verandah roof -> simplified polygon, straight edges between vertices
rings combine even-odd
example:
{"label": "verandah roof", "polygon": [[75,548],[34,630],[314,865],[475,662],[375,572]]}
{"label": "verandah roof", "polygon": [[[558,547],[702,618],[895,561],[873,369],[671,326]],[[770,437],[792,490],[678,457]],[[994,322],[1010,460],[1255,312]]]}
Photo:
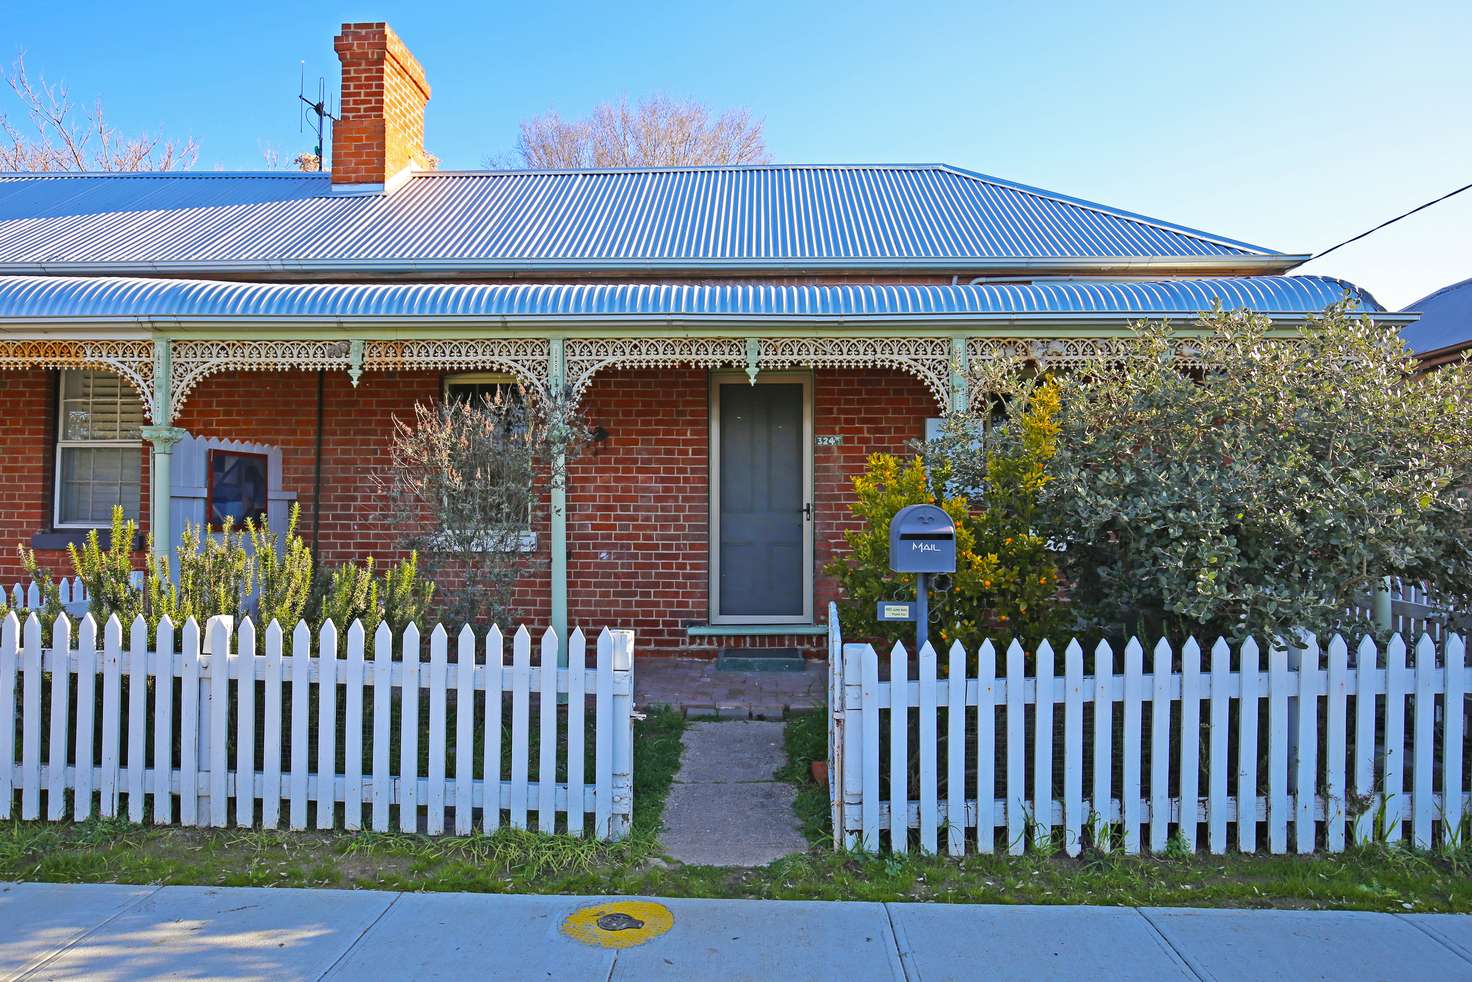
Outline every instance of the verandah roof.
{"label": "verandah roof", "polygon": [[1191,318],[1215,304],[1298,320],[1348,296],[1366,313],[1384,311],[1367,292],[1334,278],[1278,276],[1132,281],[1083,280],[963,285],[891,285],[507,284],[294,284],[111,277],[0,276],[0,322],[217,322],[221,321],[362,322],[407,320],[482,321],[494,324],[556,322],[665,321],[846,322],[922,323],[938,321],[1057,319]]}

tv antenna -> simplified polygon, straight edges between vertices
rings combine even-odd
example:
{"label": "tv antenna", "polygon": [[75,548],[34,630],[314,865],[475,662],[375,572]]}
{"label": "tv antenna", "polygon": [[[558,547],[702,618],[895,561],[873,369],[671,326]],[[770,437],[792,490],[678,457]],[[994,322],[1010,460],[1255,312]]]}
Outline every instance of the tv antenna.
{"label": "tv antenna", "polygon": [[317,139],[313,151],[317,160],[317,170],[321,171],[325,160],[323,151],[324,133],[327,129],[325,121],[329,119],[337,121],[338,117],[332,113],[326,101],[325,79],[319,75],[318,94],[315,102],[305,97],[305,68],[302,60],[298,99],[303,105],[299,114],[299,132],[303,132],[305,127],[310,127]]}

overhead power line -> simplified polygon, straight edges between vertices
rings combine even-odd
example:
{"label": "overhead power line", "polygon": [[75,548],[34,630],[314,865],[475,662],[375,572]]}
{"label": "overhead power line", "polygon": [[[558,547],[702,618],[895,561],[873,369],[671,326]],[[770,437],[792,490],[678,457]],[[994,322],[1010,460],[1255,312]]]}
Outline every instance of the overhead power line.
{"label": "overhead power line", "polygon": [[1305,263],[1317,259],[1374,233],[1407,217],[1450,198],[1465,191],[1472,190],[1472,184],[1467,184],[1384,222],[1370,229],[1311,256]]}

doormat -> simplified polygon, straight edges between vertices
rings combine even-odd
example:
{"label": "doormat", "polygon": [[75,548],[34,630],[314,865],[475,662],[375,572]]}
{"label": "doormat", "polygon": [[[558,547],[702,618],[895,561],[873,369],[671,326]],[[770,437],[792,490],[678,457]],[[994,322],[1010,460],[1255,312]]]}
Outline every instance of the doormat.
{"label": "doormat", "polygon": [[800,649],[790,648],[724,648],[717,657],[717,671],[742,672],[801,672],[805,670],[805,660]]}

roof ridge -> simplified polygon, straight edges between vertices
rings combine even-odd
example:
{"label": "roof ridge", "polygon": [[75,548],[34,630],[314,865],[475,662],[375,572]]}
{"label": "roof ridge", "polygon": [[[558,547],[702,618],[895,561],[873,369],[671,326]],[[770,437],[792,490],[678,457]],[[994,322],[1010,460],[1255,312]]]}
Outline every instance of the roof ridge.
{"label": "roof ridge", "polygon": [[941,170],[952,169],[950,165],[942,163],[903,163],[881,162],[839,163],[773,163],[711,164],[569,168],[524,168],[458,169],[439,169],[414,172],[413,178],[520,175],[543,175],[622,174],[780,170]]}
{"label": "roof ridge", "polygon": [[21,178],[73,179],[78,178],[171,178],[213,179],[226,178],[251,178],[314,179],[330,177],[330,171],[275,171],[217,170],[211,171],[157,170],[146,171],[0,171],[0,179]]}

